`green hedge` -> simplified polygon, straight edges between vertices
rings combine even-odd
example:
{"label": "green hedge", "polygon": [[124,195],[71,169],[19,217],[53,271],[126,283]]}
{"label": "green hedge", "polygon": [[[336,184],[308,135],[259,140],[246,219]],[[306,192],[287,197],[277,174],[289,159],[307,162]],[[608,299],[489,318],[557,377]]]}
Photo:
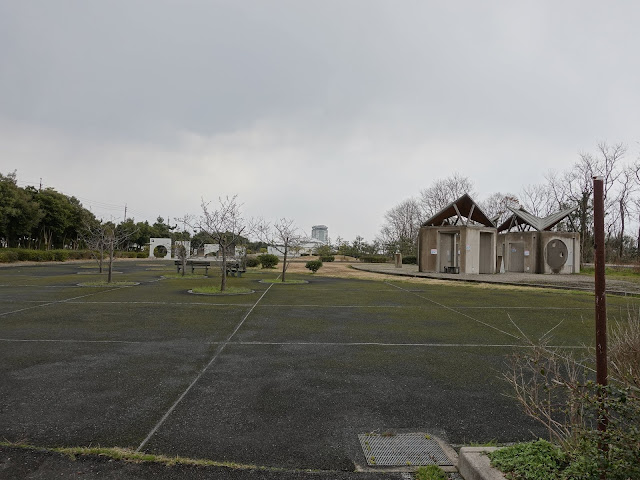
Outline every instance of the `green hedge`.
{"label": "green hedge", "polygon": [[254,257],[247,257],[246,260],[246,267],[256,267],[260,265],[260,263],[258,259]]}
{"label": "green hedge", "polygon": [[130,251],[119,251],[115,253],[116,258],[147,258],[148,256],[148,252],[140,251],[142,252]]}
{"label": "green hedge", "polygon": [[402,263],[405,264],[413,264],[413,265],[417,264],[417,257],[415,256],[406,256],[402,258]]}
{"label": "green hedge", "polygon": [[87,259],[91,259],[91,252],[87,250],[68,250],[64,249],[50,250],[39,250],[12,248],[0,248],[0,263],[9,263],[23,261],[61,261]]}
{"label": "green hedge", "polygon": [[260,263],[262,266],[262,268],[273,268],[277,265],[279,260],[277,256],[272,254],[262,254],[257,257],[257,258]]}
{"label": "green hedge", "polygon": [[389,260],[386,256],[382,255],[367,255],[360,257],[360,261],[366,263],[385,263]]}
{"label": "green hedge", "polygon": [[305,267],[310,270],[313,272],[311,273],[316,273],[322,266],[323,265],[322,261],[316,260],[312,260],[314,261],[310,261],[306,262]]}
{"label": "green hedge", "polygon": [[332,262],[335,260],[335,256],[331,255],[327,255],[329,256],[321,256],[320,259],[321,262]]}

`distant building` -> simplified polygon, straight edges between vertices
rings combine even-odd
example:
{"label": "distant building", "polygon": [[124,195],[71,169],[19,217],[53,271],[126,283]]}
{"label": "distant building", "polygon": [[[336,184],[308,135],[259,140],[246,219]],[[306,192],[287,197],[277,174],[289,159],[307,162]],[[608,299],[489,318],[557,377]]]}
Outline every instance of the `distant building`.
{"label": "distant building", "polygon": [[316,225],[312,227],[312,239],[318,240],[326,244],[327,244],[329,240],[328,231],[328,227],[324,225]]}

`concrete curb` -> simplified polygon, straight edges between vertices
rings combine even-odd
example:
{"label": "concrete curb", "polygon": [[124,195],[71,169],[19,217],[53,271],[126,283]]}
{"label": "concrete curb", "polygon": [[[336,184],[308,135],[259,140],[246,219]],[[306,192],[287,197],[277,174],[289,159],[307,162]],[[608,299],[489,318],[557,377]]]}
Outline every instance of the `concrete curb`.
{"label": "concrete curb", "polygon": [[[588,287],[570,286],[550,284],[500,281],[484,281],[480,279],[466,278],[452,274],[446,277],[442,276],[431,275],[423,273],[418,274],[416,273],[386,271],[359,265],[351,265],[354,269],[367,272],[393,276],[430,279],[435,280],[472,283],[490,285],[504,285],[520,287],[564,290],[573,291],[577,291],[589,293],[593,293],[593,287]],[[636,292],[620,290],[613,290],[607,289],[606,293],[610,295],[640,297],[640,292]]]}
{"label": "concrete curb", "polygon": [[486,453],[499,449],[499,447],[461,447],[459,454],[458,469],[460,474],[466,480],[506,480],[506,477],[498,470],[490,466],[489,458],[486,455]]}

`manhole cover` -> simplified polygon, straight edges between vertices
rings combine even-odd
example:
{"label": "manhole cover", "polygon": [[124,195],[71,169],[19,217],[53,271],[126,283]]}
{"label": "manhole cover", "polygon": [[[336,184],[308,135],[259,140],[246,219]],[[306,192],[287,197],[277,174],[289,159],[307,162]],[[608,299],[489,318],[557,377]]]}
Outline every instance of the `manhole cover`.
{"label": "manhole cover", "polygon": [[358,437],[365,457],[369,466],[396,466],[419,465],[452,465],[451,461],[446,455],[436,440],[427,434],[421,433],[389,434],[370,434],[359,434]]}

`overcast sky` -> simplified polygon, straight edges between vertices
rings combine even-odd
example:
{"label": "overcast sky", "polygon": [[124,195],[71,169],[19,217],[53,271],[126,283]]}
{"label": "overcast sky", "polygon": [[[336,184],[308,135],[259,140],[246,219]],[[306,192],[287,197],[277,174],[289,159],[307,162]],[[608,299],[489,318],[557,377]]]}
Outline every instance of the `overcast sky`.
{"label": "overcast sky", "polygon": [[495,191],[518,193],[524,185],[541,182],[548,169],[566,170],[577,160],[579,151],[593,151],[600,140],[628,143],[628,159],[638,158],[640,134],[640,5],[637,1],[455,2],[346,0],[292,1],[19,1],[0,0],[0,173],[17,172],[20,185],[42,183],[75,196],[101,218],[121,220],[125,203],[136,221],[198,213],[200,202],[237,194],[247,216],[292,218],[309,234],[313,224],[327,224],[331,238],[375,237],[389,208],[429,186],[432,180],[458,172],[473,179],[479,200]]}

